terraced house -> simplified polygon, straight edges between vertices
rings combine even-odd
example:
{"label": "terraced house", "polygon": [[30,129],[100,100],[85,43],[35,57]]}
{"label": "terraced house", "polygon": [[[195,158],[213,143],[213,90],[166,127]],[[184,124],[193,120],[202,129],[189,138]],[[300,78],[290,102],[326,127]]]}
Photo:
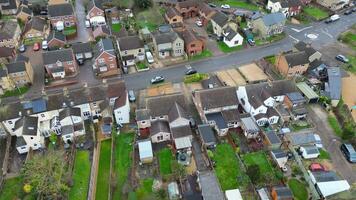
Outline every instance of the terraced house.
{"label": "terraced house", "polygon": [[20,38],[21,32],[21,30],[16,20],[10,20],[6,21],[0,21],[0,47],[4,47],[13,48],[18,46]]}

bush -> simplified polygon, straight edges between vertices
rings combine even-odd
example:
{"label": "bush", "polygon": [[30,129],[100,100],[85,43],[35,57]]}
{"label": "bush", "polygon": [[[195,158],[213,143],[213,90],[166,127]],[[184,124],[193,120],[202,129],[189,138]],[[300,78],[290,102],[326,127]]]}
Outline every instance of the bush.
{"label": "bush", "polygon": [[207,74],[197,73],[195,74],[186,76],[184,79],[184,83],[190,83],[199,82],[206,78],[207,78],[208,75]]}

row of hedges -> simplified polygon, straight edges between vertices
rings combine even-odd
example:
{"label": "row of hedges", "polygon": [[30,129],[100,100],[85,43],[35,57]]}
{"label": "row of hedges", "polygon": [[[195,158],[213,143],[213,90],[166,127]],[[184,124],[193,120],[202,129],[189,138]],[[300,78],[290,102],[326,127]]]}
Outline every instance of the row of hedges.
{"label": "row of hedges", "polygon": [[333,107],[333,111],[339,123],[342,128],[341,137],[342,139],[347,140],[354,138],[356,134],[356,124],[354,121],[350,111],[347,105],[345,104],[344,103],[342,99],[341,99],[338,105],[334,108]]}

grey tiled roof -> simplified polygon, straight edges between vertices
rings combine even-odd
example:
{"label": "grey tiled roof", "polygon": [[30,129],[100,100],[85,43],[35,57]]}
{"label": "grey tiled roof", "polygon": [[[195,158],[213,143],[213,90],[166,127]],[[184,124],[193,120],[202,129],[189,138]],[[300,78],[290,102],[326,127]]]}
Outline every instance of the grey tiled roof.
{"label": "grey tiled roof", "polygon": [[262,19],[264,23],[266,26],[270,26],[276,24],[283,23],[286,19],[285,15],[283,13],[277,12],[275,13],[271,13],[263,16]]}
{"label": "grey tiled roof", "polygon": [[74,13],[73,7],[71,3],[66,3],[62,4],[50,5],[48,7],[48,15],[51,17],[66,16],[73,15]]}
{"label": "grey tiled roof", "polygon": [[140,38],[137,36],[126,36],[128,37],[123,37],[118,39],[119,47],[121,51],[137,49],[145,47],[144,46],[144,45]]}
{"label": "grey tiled roof", "polygon": [[218,108],[226,106],[238,105],[238,100],[236,92],[236,89],[233,87],[220,87],[218,88],[200,90],[196,91],[195,94],[196,98],[200,98],[201,103],[201,107],[204,109],[209,109]]}
{"label": "grey tiled roof", "polygon": [[60,50],[50,51],[43,52],[43,64],[45,65],[49,64],[53,64],[57,62],[57,61],[64,62],[69,61],[73,61],[73,53],[72,49],[64,49]]}
{"label": "grey tiled roof", "polygon": [[26,71],[26,66],[24,61],[18,61],[20,62],[15,62],[7,64],[6,65],[6,69],[7,67],[8,74],[20,72],[22,72]]}
{"label": "grey tiled roof", "polygon": [[223,13],[218,11],[212,16],[211,20],[212,20],[216,23],[221,27],[223,27],[228,21],[228,17]]}

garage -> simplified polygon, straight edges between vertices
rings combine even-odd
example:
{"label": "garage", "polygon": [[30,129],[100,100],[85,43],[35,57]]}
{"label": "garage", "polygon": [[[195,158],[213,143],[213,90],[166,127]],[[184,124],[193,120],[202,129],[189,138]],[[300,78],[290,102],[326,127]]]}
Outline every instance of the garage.
{"label": "garage", "polygon": [[297,87],[306,99],[308,103],[317,103],[319,98],[319,95],[305,82],[300,82],[296,84]]}

